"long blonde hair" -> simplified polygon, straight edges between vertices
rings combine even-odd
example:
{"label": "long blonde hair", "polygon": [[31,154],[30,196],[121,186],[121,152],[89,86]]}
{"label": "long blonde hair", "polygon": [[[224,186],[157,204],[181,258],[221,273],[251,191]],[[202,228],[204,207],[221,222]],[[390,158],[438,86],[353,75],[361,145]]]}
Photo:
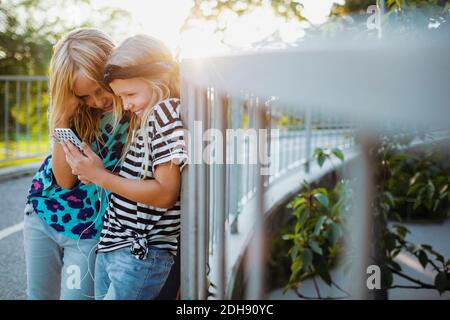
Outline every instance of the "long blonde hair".
{"label": "long blonde hair", "polygon": [[[154,63],[165,63],[171,67],[165,72],[153,75],[149,75],[138,77],[144,80],[149,84],[149,90],[153,93],[149,104],[150,108],[145,109],[140,122],[135,114],[131,114],[130,123],[130,127],[127,142],[123,149],[122,162],[132,142],[135,131],[140,128],[145,128],[153,111],[153,107],[163,100],[170,98],[180,98],[179,69],[179,65],[174,59],[169,49],[165,46],[163,42],[151,36],[139,34],[128,38],[121,43],[118,47],[113,50],[107,63],[107,67],[113,65],[122,68],[132,67]],[[149,159],[148,136],[144,133],[144,159]],[[142,161],[142,167],[143,171],[141,178],[145,177],[148,170],[148,161]],[[114,108],[115,118],[120,119],[123,111],[121,108]]]}
{"label": "long blonde hair", "polygon": [[[54,128],[64,112],[68,99],[74,95],[73,90],[77,74],[80,74],[99,84],[105,91],[110,89],[102,83],[104,66],[115,45],[112,39],[106,34],[98,29],[88,28],[80,28],[72,31],[63,36],[54,47],[49,70],[50,104],[48,114],[50,135],[52,135]],[[101,137],[99,127],[101,118],[103,111],[85,106],[79,106],[69,125],[73,126],[83,141],[90,143],[96,138]],[[120,99],[114,98],[114,109],[121,109],[115,105],[120,103]],[[115,125],[119,118],[115,118]]]}

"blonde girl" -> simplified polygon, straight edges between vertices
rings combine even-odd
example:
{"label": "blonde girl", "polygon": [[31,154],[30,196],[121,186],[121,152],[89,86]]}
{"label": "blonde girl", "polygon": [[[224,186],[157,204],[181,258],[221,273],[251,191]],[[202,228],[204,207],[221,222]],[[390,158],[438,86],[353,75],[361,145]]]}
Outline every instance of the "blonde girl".
{"label": "blonde girl", "polygon": [[[78,179],[67,162],[61,144],[53,143],[51,152],[33,178],[25,209],[24,226],[24,241],[27,275],[27,299],[92,299],[94,295],[94,282],[95,250],[101,231],[103,214],[106,210],[106,194],[86,180],[82,182]],[[63,36],[55,45],[50,63],[49,78],[50,103],[48,112],[50,136],[55,128],[70,128],[96,152],[100,154],[102,164],[111,170],[116,170],[127,135],[128,122],[124,119],[114,118],[113,107],[121,108],[120,102],[103,82],[103,72],[105,64],[114,47],[114,43],[109,36],[97,29],[84,28],[75,30]]]}

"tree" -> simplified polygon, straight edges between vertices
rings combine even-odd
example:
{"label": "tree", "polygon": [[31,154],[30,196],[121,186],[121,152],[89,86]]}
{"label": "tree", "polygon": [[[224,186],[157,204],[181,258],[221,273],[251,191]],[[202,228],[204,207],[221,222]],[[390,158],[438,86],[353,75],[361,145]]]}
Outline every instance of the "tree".
{"label": "tree", "polygon": [[[65,1],[49,0],[45,1],[31,0],[2,0],[0,10],[0,75],[46,75],[50,60],[53,46],[62,34],[79,27],[98,27],[115,36],[121,33],[130,18],[129,12],[123,10],[109,7],[104,7],[94,11],[89,0],[75,0]],[[18,140],[22,137],[16,137],[16,126],[22,127],[30,120],[32,135],[41,132],[45,132],[46,114],[45,109],[37,113],[37,105],[46,106],[48,102],[48,96],[46,92],[46,83],[41,83],[41,91],[42,95],[38,97],[37,92],[39,91],[37,83],[30,83],[30,102],[27,106],[26,84],[13,81],[7,85],[3,80],[0,84],[0,119],[5,119],[6,115],[4,114],[5,92],[8,88],[8,115],[9,123],[8,138]],[[0,135],[3,136],[5,132],[4,127],[5,121],[1,120],[0,125]],[[78,15],[72,13],[76,10],[82,13]],[[17,92],[21,98],[19,102],[16,98]],[[41,118],[37,119],[39,113]]]}
{"label": "tree", "polygon": [[[129,13],[123,10],[109,7],[105,7],[93,11],[90,6],[90,0],[73,0],[64,2],[53,0],[44,1],[30,0],[3,0],[0,9],[0,61],[0,74],[20,75],[39,75],[46,74],[53,44],[65,33],[70,30],[81,27],[99,27],[109,33],[117,33],[130,18]],[[77,18],[82,20],[77,20],[70,16],[70,12],[76,9],[87,14]]]}
{"label": "tree", "polygon": [[[277,16],[283,17],[287,21],[293,20],[304,21],[308,21],[306,17],[302,14],[304,7],[299,0],[276,0],[272,1],[256,0],[225,0],[217,1],[195,0],[192,9],[183,26],[182,31],[188,30],[193,25],[196,20],[211,21],[216,22],[216,33],[223,34],[226,30],[226,26],[218,24],[219,18],[224,12],[231,12],[240,17],[250,13],[257,8],[270,7]],[[437,19],[443,22],[443,17],[448,17],[450,9],[450,0],[381,0],[385,1],[386,15],[393,15],[399,18],[404,17],[408,8],[422,8],[429,11],[433,9],[432,15],[425,15],[423,18],[427,25],[430,20]],[[332,18],[328,23],[335,24],[337,18],[352,14],[366,17],[366,11],[369,6],[376,4],[379,0],[346,0],[343,5],[338,4],[334,4],[329,16]],[[325,28],[329,27],[327,23],[317,28]],[[316,28],[313,28],[314,32]]]}

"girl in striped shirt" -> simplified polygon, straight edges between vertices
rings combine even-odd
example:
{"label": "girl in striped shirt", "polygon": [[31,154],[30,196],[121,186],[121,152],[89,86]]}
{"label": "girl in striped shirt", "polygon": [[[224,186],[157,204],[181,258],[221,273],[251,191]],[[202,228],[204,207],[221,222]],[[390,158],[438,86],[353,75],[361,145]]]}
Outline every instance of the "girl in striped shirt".
{"label": "girl in striped shirt", "polygon": [[95,289],[96,299],[153,299],[159,294],[169,274],[177,249],[177,240],[180,230],[180,198],[181,170],[187,162],[187,154],[184,139],[184,132],[180,114],[179,87],[179,69],[167,48],[157,39],[142,34],[127,39],[113,51],[105,67],[104,78],[105,82],[122,101],[124,107],[116,110],[118,118],[125,112],[131,112],[129,135],[122,158],[122,166],[118,176],[105,169],[101,160],[87,145],[83,145],[83,153],[79,152],[70,142],[63,144],[67,160],[75,174],[82,180],[90,181],[110,191],[111,194],[97,251]]}

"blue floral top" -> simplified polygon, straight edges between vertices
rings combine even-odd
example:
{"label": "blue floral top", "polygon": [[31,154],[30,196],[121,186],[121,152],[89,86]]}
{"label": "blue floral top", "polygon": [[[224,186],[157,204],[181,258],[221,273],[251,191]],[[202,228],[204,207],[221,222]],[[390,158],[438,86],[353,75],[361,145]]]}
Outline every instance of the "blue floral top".
{"label": "blue floral top", "polygon": [[[66,189],[57,185],[52,170],[52,159],[50,154],[45,160],[34,177],[27,198],[27,208],[32,208],[47,224],[68,237],[75,239],[99,239],[103,222],[103,216],[106,210],[109,196],[109,192],[93,184],[86,185],[78,181],[72,189]],[[104,145],[95,141],[91,144],[92,150],[102,158],[105,168],[114,172],[118,172],[120,168],[118,162],[121,156],[122,150],[126,141],[129,124],[128,119],[124,117],[114,130],[112,124],[113,117],[112,113],[104,113],[100,124]]]}

